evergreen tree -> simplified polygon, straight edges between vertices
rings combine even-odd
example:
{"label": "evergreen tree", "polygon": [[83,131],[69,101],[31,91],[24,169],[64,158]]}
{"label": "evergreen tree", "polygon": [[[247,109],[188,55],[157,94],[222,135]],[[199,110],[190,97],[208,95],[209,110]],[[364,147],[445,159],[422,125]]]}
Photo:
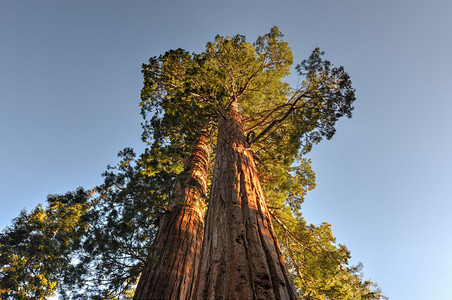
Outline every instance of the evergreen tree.
{"label": "evergreen tree", "polygon": [[[188,135],[192,127],[181,124],[180,120],[191,122],[198,120],[210,123],[221,117],[225,119],[234,105],[238,112],[246,121],[239,126],[248,125],[247,148],[252,145],[257,148],[257,156],[270,163],[261,164],[262,173],[272,170],[272,178],[266,182],[280,190],[276,194],[292,194],[288,198],[295,209],[299,207],[296,194],[297,182],[287,174],[297,158],[301,167],[298,152],[307,153],[313,144],[317,143],[324,137],[331,138],[334,133],[334,124],[343,114],[350,117],[354,95],[347,73],[341,68],[331,68],[330,62],[321,60],[321,53],[317,48],[309,58],[297,67],[299,74],[305,76],[302,86],[296,89],[291,89],[281,79],[288,74],[288,69],[292,62],[292,55],[287,44],[281,40],[282,36],[276,27],[269,34],[259,38],[254,45],[246,42],[244,36],[228,37],[217,37],[215,42],[207,44],[205,53],[190,55],[182,50],[168,52],[162,60],[167,64],[158,63],[157,59],[151,59],[149,65],[145,66],[145,74],[149,74],[151,78],[164,78],[167,85],[158,85],[154,79],[144,90],[147,96],[142,103],[144,110],[153,111],[155,115],[148,124],[150,129],[154,130],[166,122],[160,122],[157,112],[164,112],[175,117],[167,119],[166,125],[177,120],[179,132],[173,133],[172,137],[181,133]],[[278,152],[270,153],[267,146],[271,146],[272,139]],[[256,136],[251,129],[261,128],[260,134]],[[262,137],[266,137],[266,142],[258,144]],[[161,106],[156,109],[156,102]],[[225,165],[234,164],[230,162]]]}

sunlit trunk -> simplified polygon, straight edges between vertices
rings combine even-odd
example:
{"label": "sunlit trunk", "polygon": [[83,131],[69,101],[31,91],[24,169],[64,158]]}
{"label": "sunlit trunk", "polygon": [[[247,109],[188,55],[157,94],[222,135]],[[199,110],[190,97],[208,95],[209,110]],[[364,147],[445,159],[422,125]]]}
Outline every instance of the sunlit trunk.
{"label": "sunlit trunk", "polygon": [[254,161],[245,138],[239,114],[235,107],[225,117],[219,117],[219,126],[218,141],[210,200],[207,214],[201,266],[193,299],[297,299],[294,285],[290,279],[278,244],[256,172]]}
{"label": "sunlit trunk", "polygon": [[175,196],[172,202],[172,207],[163,218],[154,244],[150,252],[148,263],[142,272],[135,294],[133,299],[189,299],[195,282],[197,278],[197,272],[194,271],[199,268],[202,243],[204,230],[205,204],[204,198],[206,193],[207,175],[209,156],[209,138],[204,131],[189,158],[185,159],[184,164],[188,172],[184,174],[175,188]]}

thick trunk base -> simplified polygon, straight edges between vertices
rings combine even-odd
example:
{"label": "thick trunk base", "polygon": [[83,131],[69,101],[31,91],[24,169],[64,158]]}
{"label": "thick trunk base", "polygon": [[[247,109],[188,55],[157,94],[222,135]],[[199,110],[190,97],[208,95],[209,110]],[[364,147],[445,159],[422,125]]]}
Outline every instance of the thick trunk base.
{"label": "thick trunk base", "polygon": [[203,252],[200,272],[194,299],[297,299],[296,291],[287,271],[273,228],[271,220],[257,175],[252,155],[248,149],[238,113],[233,111],[225,118],[220,117],[217,149],[211,194],[207,216],[203,247]]}

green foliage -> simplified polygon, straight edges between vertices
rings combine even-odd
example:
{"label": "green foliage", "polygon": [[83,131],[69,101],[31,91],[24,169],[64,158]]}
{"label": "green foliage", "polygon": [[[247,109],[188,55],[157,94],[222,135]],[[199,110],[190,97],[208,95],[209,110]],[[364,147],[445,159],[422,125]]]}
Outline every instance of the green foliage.
{"label": "green foliage", "polygon": [[280,245],[285,257],[288,268],[299,294],[300,299],[313,300],[338,299],[356,300],[369,299],[386,299],[377,285],[370,281],[363,281],[361,270],[363,265],[349,266],[350,251],[345,246],[337,243],[332,233],[331,225],[326,223],[316,226],[312,224],[308,225],[301,215],[294,216],[288,206],[280,209],[272,209],[272,215],[274,219],[275,229]]}
{"label": "green foliage", "polygon": [[295,94],[302,99],[296,104],[302,109],[294,109],[294,113],[291,115],[292,121],[298,128],[298,134],[304,134],[304,153],[310,151],[311,147],[321,141],[323,137],[331,139],[336,131],[334,127],[338,119],[344,116],[351,117],[353,108],[352,104],[355,100],[355,91],[352,87],[350,77],[343,67],[333,67],[329,61],[322,59],[323,52],[316,48],[308,59],[304,61],[296,67],[299,75],[306,77],[301,86]]}
{"label": "green foliage", "polygon": [[149,149],[137,159],[132,149],[126,148],[118,154],[121,159],[117,166],[108,168],[104,175],[104,183],[97,188],[97,195],[94,199],[92,208],[85,214],[90,228],[86,232],[82,243],[83,248],[78,254],[77,275],[71,283],[73,291],[78,289],[79,293],[73,292],[69,293],[61,291],[67,298],[82,299],[80,298],[92,299],[96,297],[100,299],[130,299],[135,287],[142,269],[146,261],[147,251],[156,234],[160,218],[164,213],[168,205],[174,183],[178,175],[183,171],[180,161],[173,161],[163,147],[156,149]]}
{"label": "green foliage", "polygon": [[183,170],[180,160],[172,158],[171,151],[164,147],[156,149],[147,149],[138,159],[132,149],[127,148],[119,152],[120,162],[114,167],[109,167],[104,174],[104,183],[91,192],[80,189],[73,193],[49,196],[47,209],[39,206],[29,214],[24,211],[0,237],[1,277],[0,294],[2,299],[45,299],[57,292],[62,299],[131,299],[140,273],[146,260],[147,251],[155,236],[161,216],[166,212],[176,178]]}
{"label": "green foliage", "polygon": [[259,38],[254,45],[246,41],[244,36],[225,37],[217,36],[214,42],[207,43],[205,52],[198,54],[190,54],[184,50],[180,49],[169,51],[159,57],[154,57],[150,59],[148,64],[143,64],[144,85],[141,95],[142,114],[145,118],[143,140],[148,141],[152,138],[154,143],[163,144],[168,141],[173,146],[180,145],[191,145],[200,129],[216,123],[217,117],[230,109],[232,103],[239,102],[240,109],[244,116],[252,115],[264,107],[285,101],[289,86],[280,80],[289,74],[289,69],[292,63],[292,54],[287,43],[281,40],[282,35],[275,26],[269,34]]}
{"label": "green foliage", "polygon": [[46,209],[39,205],[30,213],[23,211],[0,235],[0,295],[2,299],[44,299],[54,294],[63,274],[72,266],[71,253],[79,249],[82,236],[86,231],[87,225],[84,219],[84,214],[90,206],[88,200],[91,193],[80,188],[74,192],[70,192],[63,195],[49,195],[48,200],[49,205]]}

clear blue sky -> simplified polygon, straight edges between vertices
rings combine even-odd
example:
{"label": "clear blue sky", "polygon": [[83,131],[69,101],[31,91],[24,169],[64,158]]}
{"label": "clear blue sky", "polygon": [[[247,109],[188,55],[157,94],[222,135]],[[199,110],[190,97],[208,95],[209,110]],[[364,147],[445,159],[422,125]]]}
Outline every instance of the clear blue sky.
{"label": "clear blue sky", "polygon": [[30,209],[44,202],[48,193],[62,193],[80,186],[91,187],[99,183],[106,165],[117,163],[116,152],[127,146],[143,149],[140,137],[139,95],[142,82],[140,67],[148,58],[179,47],[198,52],[217,34],[226,35],[245,34],[251,42],[275,25],[279,26],[293,50],[296,62],[301,62],[317,45],[327,53],[326,58],[349,71],[357,92],[354,118],[340,121],[336,137],[319,145],[310,153],[317,176],[317,189],[309,194],[304,205],[304,216],[311,223],[330,222],[339,242],[346,244],[353,254],[352,263],[363,262],[366,277],[377,282],[391,299],[452,300],[452,218],[452,141],[451,137],[452,91],[452,2],[444,0],[416,1],[324,0],[266,1],[0,1],[0,224],[2,228],[24,208]]}

